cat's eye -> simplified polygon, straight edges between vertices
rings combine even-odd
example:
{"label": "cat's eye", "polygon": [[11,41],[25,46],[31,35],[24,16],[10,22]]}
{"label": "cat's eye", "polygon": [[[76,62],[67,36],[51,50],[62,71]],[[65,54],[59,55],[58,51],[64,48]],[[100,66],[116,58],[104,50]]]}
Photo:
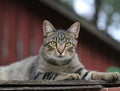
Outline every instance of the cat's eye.
{"label": "cat's eye", "polygon": [[56,47],[57,43],[54,41],[52,41],[51,44],[53,47]]}
{"label": "cat's eye", "polygon": [[67,42],[65,45],[66,47],[70,47],[71,46],[71,42]]}

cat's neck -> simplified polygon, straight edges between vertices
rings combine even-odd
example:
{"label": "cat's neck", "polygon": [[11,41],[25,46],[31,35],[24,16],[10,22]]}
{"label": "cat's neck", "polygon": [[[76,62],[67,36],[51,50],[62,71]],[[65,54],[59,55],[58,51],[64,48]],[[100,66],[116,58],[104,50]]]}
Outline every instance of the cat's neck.
{"label": "cat's neck", "polygon": [[80,62],[77,56],[77,54],[75,54],[75,56],[69,61],[70,62],[65,65],[61,65],[57,66],[59,65],[54,65],[54,64],[49,62],[49,61],[44,60],[44,58],[40,55],[39,54],[40,58],[39,62],[40,66],[39,64],[38,68],[44,70],[45,71],[52,72],[50,71],[55,72],[67,72],[72,69],[76,68],[80,66],[80,67],[84,67]]}
{"label": "cat's neck", "polygon": [[40,54],[40,59],[42,60],[39,60],[47,63],[51,65],[58,66],[64,66],[70,64],[72,62],[77,62],[78,64],[79,60],[78,55],[77,56],[76,52],[74,57],[71,58],[73,59],[65,60],[60,61],[62,60],[52,60],[54,59],[50,60],[52,59],[47,59],[47,57],[43,56],[40,52],[39,56]]}

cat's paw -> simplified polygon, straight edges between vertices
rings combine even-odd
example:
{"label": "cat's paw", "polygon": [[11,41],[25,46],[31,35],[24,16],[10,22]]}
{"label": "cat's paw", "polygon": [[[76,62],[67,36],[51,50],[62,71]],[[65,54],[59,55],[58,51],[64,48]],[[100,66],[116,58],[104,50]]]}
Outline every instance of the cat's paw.
{"label": "cat's paw", "polygon": [[102,80],[106,81],[107,82],[115,82],[119,80],[120,80],[120,73],[116,72],[113,72],[109,73],[105,75],[103,75]]}
{"label": "cat's paw", "polygon": [[66,80],[76,80],[80,79],[80,75],[76,73],[71,73],[73,74],[68,74],[66,78]]}

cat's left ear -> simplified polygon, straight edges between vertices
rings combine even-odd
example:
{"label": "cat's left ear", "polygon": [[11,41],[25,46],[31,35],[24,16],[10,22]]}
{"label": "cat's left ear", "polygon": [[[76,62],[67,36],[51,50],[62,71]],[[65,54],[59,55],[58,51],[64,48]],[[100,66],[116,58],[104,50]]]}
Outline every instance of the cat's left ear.
{"label": "cat's left ear", "polygon": [[56,30],[52,24],[47,20],[44,20],[43,23],[43,32],[44,36],[48,36],[46,35],[52,32],[55,32]]}
{"label": "cat's left ear", "polygon": [[80,30],[80,23],[79,22],[75,22],[75,23],[71,25],[69,29],[66,31],[74,35],[76,39],[78,38]]}

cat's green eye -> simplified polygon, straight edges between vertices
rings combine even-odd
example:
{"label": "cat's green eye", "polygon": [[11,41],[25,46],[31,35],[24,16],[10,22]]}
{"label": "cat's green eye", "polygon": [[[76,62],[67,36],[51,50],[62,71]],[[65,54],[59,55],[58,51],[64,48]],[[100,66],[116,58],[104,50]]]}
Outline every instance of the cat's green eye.
{"label": "cat's green eye", "polygon": [[52,41],[51,44],[53,47],[56,47],[57,43],[54,41]]}
{"label": "cat's green eye", "polygon": [[68,41],[65,45],[66,47],[70,47],[71,45],[70,41],[69,43]]}

